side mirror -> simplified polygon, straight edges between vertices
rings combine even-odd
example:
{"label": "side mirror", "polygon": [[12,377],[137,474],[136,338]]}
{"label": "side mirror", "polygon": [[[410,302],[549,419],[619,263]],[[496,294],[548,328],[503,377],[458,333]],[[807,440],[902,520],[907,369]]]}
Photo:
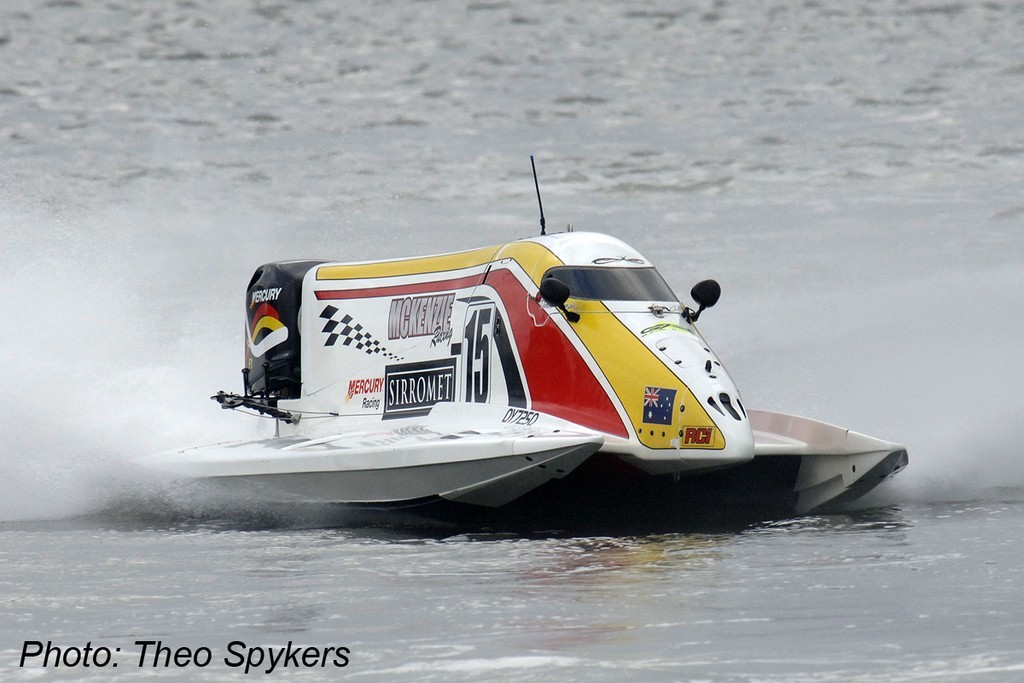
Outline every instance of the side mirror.
{"label": "side mirror", "polygon": [[701,309],[713,307],[718,301],[721,295],[721,288],[718,282],[712,279],[708,279],[697,283],[691,290],[691,296]]}
{"label": "side mirror", "polygon": [[577,322],[580,318],[579,314],[566,309],[565,304],[570,296],[570,291],[568,286],[553,276],[542,279],[540,286],[540,294],[543,299],[563,312],[570,322]]}
{"label": "side mirror", "polygon": [[549,277],[542,280],[540,287],[540,293],[544,300],[560,309],[565,304],[570,295],[570,291],[567,285],[554,277]]}
{"label": "side mirror", "polygon": [[721,288],[718,282],[712,279],[708,279],[699,282],[692,288],[690,294],[699,307],[695,313],[688,308],[684,309],[684,314],[689,322],[695,322],[703,310],[714,306],[718,301],[721,295]]}

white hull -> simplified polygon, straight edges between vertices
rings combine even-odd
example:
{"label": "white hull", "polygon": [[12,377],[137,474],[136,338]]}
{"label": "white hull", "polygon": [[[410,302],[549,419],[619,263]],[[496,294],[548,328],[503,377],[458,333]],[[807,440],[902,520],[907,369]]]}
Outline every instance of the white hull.
{"label": "white hull", "polygon": [[264,502],[362,503],[366,504],[411,502],[434,497],[492,507],[503,505],[552,479],[564,477],[601,447],[604,437],[592,432],[572,430],[563,420],[539,419],[529,427],[504,425],[500,420],[507,411],[476,407],[457,411],[450,405],[434,410],[451,415],[438,417],[427,427],[419,421],[401,420],[393,429],[366,431],[356,429],[314,438],[286,437],[200,446],[153,456],[147,464],[173,476],[210,481],[252,493]]}
{"label": "white hull", "polygon": [[799,458],[799,468],[794,488],[797,499],[794,511],[803,513],[828,505],[834,505],[859,497],[905,467],[908,461],[906,449],[901,445],[807,418],[785,414],[750,410],[749,415],[754,435],[755,458],[777,456],[788,458]]}
{"label": "white hull", "polygon": [[[302,503],[397,504],[419,502],[433,498],[491,507],[503,506],[550,481],[565,477],[604,446],[604,436],[545,415],[530,427],[510,427],[499,422],[503,412],[492,408],[438,405],[429,418],[398,421],[392,429],[350,430],[316,437],[285,437],[202,446],[156,455],[146,463],[174,476],[226,485],[263,502]],[[795,482],[790,482],[795,512],[804,513],[858,498],[907,465],[906,450],[900,445],[803,417],[752,410],[750,416],[754,437],[755,461],[780,463],[781,467],[796,467]],[[676,471],[685,477],[701,475],[682,462]],[[740,482],[744,468],[736,470]],[[765,473],[754,464],[753,472]]]}

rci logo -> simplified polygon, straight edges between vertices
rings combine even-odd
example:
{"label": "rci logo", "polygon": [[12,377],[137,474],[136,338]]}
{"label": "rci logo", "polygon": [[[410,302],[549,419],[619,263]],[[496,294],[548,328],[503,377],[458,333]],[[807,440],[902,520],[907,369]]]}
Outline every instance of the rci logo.
{"label": "rci logo", "polygon": [[684,437],[683,441],[684,445],[709,445],[714,431],[712,427],[688,427],[684,429]]}

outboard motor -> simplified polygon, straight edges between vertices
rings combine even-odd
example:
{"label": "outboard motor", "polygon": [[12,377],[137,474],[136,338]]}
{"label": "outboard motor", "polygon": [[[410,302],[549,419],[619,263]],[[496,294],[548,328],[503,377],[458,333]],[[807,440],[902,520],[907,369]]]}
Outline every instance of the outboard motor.
{"label": "outboard motor", "polygon": [[323,261],[290,261],[265,264],[256,270],[249,283],[246,296],[247,320],[244,377],[244,392],[246,396],[261,396],[267,398],[298,398],[301,390],[301,372],[299,314],[301,303],[303,278],[308,271]]}

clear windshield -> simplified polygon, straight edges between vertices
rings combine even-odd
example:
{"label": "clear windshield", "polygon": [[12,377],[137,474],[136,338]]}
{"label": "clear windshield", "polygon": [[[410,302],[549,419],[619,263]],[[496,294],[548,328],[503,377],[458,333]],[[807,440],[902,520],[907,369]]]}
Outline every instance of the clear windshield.
{"label": "clear windshield", "polygon": [[654,268],[619,268],[576,266],[562,266],[549,269],[544,277],[555,277],[568,286],[571,298],[622,301],[643,301],[647,302],[678,301],[668,284]]}

